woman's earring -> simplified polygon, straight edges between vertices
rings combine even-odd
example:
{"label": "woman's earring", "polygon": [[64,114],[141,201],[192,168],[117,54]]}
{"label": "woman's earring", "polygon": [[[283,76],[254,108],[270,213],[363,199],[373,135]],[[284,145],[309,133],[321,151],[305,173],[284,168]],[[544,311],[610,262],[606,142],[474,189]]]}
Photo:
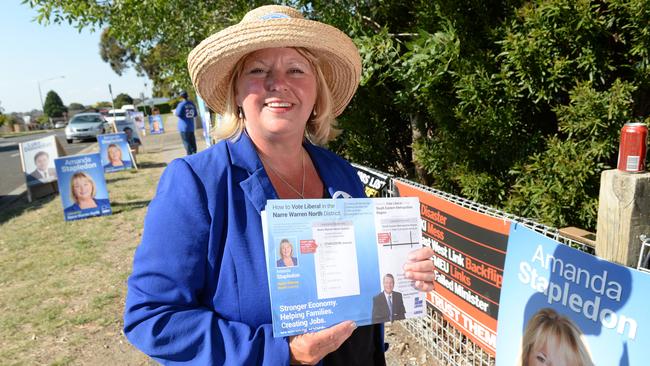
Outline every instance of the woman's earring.
{"label": "woman's earring", "polygon": [[239,106],[238,109],[238,115],[239,119],[243,119],[244,117],[243,110],[241,106]]}
{"label": "woman's earring", "polygon": [[317,113],[315,109],[313,109],[312,114],[313,117],[315,118],[317,115]]}

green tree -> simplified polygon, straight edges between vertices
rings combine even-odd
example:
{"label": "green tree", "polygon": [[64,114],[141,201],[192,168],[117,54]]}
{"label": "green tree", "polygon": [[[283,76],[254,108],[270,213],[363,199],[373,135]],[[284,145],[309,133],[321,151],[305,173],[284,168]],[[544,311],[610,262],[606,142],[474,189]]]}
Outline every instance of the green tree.
{"label": "green tree", "polygon": [[2,104],[0,101],[0,127],[6,124],[8,124],[9,120],[8,116],[4,114],[4,107],[3,109]]}
{"label": "green tree", "polygon": [[55,117],[63,117],[64,112],[67,112],[67,109],[63,103],[61,99],[57,93],[51,90],[47,93],[46,98],[44,104],[44,114],[50,118]]}
{"label": "green tree", "polygon": [[92,106],[95,108],[108,108],[112,107],[112,103],[109,101],[101,101],[96,103]]}
{"label": "green tree", "polygon": [[120,109],[123,105],[128,104],[133,104],[133,98],[128,95],[128,94],[125,93],[121,93],[116,96],[114,101],[115,107],[115,108]]}
{"label": "green tree", "polygon": [[[209,35],[227,26],[238,22],[248,9],[263,4],[267,1],[234,0],[186,1],[180,7],[176,1],[164,0],[153,3],[136,1],[120,2],[103,1],[81,2],[74,0],[60,0],[55,2],[48,0],[24,0],[22,1],[38,11],[37,21],[43,24],[68,22],[79,29],[88,28],[98,31],[107,28],[106,35],[112,40],[102,40],[101,45],[102,51],[113,68],[120,72],[127,66],[134,66],[138,72],[147,74],[154,83],[154,91],[160,84],[162,90],[190,89],[191,85],[187,71],[186,57],[190,50]],[[137,13],[137,21],[133,20]]]}
{"label": "green tree", "polygon": [[[359,48],[364,66],[361,85],[350,105],[338,122],[344,131],[330,147],[351,160],[424,182],[438,188],[556,226],[572,225],[595,228],[599,174],[615,164],[618,131],[625,121],[648,118],[650,111],[650,0],[491,0],[379,1],[375,0],[295,1],[286,2],[304,10],[307,17],[332,24],[353,37]],[[124,52],[113,57],[148,75],[161,92],[191,87],[186,66],[186,55],[203,38],[238,21],[247,10],[261,4],[257,1],[188,1],[180,8],[173,0],[157,0],[154,6],[147,2],[80,2],[72,0],[29,0],[29,4],[38,10],[41,23],[69,21],[79,27],[110,28],[110,35]]]}
{"label": "green tree", "polygon": [[129,68],[129,63],[135,62],[135,55],[120,43],[116,38],[111,35],[110,28],[105,28],[102,32],[100,38],[100,55],[103,61],[109,63],[113,71],[117,74],[121,76],[125,69]]}
{"label": "green tree", "polygon": [[68,110],[72,110],[77,111],[86,109],[86,108],[83,104],[77,103],[70,103],[68,106]]}

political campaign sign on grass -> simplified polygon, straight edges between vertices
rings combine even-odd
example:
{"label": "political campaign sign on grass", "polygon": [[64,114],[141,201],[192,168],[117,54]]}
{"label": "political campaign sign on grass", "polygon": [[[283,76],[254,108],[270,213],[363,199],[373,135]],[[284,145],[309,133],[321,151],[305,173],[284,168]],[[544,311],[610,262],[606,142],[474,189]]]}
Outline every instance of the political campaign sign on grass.
{"label": "political campaign sign on grass", "polygon": [[57,145],[56,137],[53,135],[25,142],[19,144],[19,150],[21,155],[23,171],[25,175],[27,186],[33,186],[51,182],[57,180],[57,175],[54,166],[54,159],[58,158],[60,149]]}
{"label": "political campaign sign on grass", "polygon": [[55,160],[56,171],[58,176],[60,194],[64,215],[66,221],[82,219],[95,216],[108,215],[112,213],[101,158],[97,152],[93,154],[78,155],[67,157],[59,158]]}
{"label": "political campaign sign on grass", "polygon": [[112,172],[131,169],[134,167],[134,161],[127,139],[127,135],[124,133],[117,133],[113,134],[106,134],[97,136],[99,146],[102,166],[105,172]]}
{"label": "political campaign sign on grass", "polygon": [[430,192],[399,180],[392,180],[398,195],[402,197],[419,197],[423,243],[434,250],[435,278],[435,290],[426,295],[428,302],[442,313],[447,320],[491,355],[496,354],[497,338],[497,322],[501,289],[510,222],[505,220],[462,207]]}
{"label": "political campaign sign on grass", "polygon": [[136,128],[140,131],[145,131],[146,129],[144,112],[128,111],[128,118],[133,121],[134,124]]}
{"label": "political campaign sign on grass", "polygon": [[559,243],[546,236],[513,222],[511,227],[499,313],[496,365],[534,365],[533,361],[567,365],[643,365],[648,363],[648,349],[650,345],[650,312],[647,307],[650,302],[650,275],[645,273],[609,262]]}
{"label": "political campaign sign on grass", "polygon": [[410,252],[421,247],[419,204],[417,198],[389,198],[363,199],[350,198],[346,199],[269,200],[263,213],[264,241],[272,309],[273,333],[276,338],[324,329],[345,320],[352,320],[361,325],[399,320],[424,315],[424,294],[415,288],[412,281],[404,276],[403,266]]}
{"label": "political campaign sign on grass", "polygon": [[160,134],[164,133],[164,128],[163,119],[161,115],[159,114],[153,114],[155,115],[150,115],[149,118],[150,134]]}

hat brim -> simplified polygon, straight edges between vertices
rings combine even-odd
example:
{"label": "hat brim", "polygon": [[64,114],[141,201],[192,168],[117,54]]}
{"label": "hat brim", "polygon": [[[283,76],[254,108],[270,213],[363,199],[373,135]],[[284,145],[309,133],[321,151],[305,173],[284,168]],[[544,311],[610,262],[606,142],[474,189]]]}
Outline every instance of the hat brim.
{"label": "hat brim", "polygon": [[188,67],[193,84],[198,93],[210,108],[218,113],[225,112],[227,91],[234,67],[241,58],[254,51],[267,48],[294,47],[302,47],[310,50],[320,60],[324,77],[332,95],[332,110],[335,116],[340,115],[352,98],[359,84],[361,72],[361,61],[357,48],[349,37],[335,27],[322,23],[305,19],[283,18],[240,23],[227,28],[205,39],[188,56]]}

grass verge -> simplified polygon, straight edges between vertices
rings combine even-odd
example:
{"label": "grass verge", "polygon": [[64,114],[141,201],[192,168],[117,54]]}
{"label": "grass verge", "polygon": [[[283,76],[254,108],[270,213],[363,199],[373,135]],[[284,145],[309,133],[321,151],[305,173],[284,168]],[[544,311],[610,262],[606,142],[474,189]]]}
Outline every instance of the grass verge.
{"label": "grass verge", "polygon": [[123,307],[126,290],[125,281],[130,273],[133,253],[140,240],[146,207],[153,197],[159,177],[165,165],[160,153],[149,153],[138,156],[141,169],[108,174],[107,181],[114,215],[65,223],[59,196],[50,196],[31,203],[20,201],[0,212],[0,334],[0,363],[12,365],[48,364],[53,365],[94,364],[145,365],[153,363],[129,344],[121,332]]}
{"label": "grass verge", "polygon": [[51,130],[36,130],[28,131],[14,132],[0,133],[0,137],[7,138],[17,137],[36,134],[45,133],[52,131],[55,131],[50,129]]}

